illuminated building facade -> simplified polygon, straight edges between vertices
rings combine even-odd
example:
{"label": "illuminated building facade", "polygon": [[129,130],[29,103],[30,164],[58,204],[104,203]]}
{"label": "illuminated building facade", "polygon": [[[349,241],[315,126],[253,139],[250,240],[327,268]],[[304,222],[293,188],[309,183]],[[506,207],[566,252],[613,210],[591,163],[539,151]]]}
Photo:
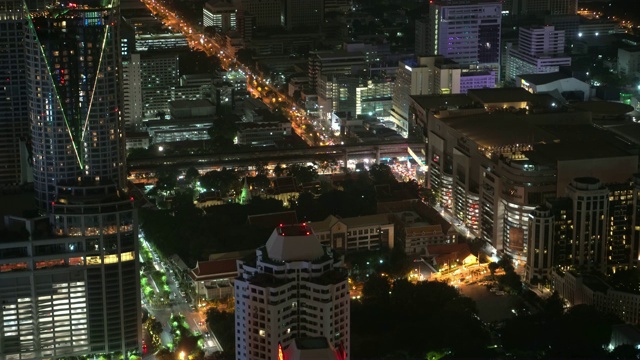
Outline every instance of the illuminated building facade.
{"label": "illuminated building facade", "polygon": [[226,33],[236,29],[236,19],[237,9],[232,3],[224,0],[212,0],[204,4],[203,11],[203,27],[215,27],[219,32]]}
{"label": "illuminated building facade", "polygon": [[427,44],[427,55],[441,55],[454,61],[464,67],[473,67],[473,70],[485,70],[493,71],[498,75],[500,67],[500,44],[502,5],[500,1],[464,0],[435,0],[430,2],[428,20],[428,25],[425,30],[428,31]]}
{"label": "illuminated building facade", "polygon": [[342,350],[345,355],[344,359],[349,359],[350,319],[349,301],[350,302],[347,274],[343,266],[343,259],[322,245],[310,228],[303,224],[301,225],[281,226],[275,229],[265,245],[256,250],[256,259],[238,261],[238,278],[234,281],[236,304],[236,358],[241,360],[248,359],[278,359],[279,345],[286,349],[293,344],[296,338],[325,337],[333,348]]}
{"label": "illuminated building facade", "polygon": [[446,59],[441,56],[419,56],[415,59],[400,61],[396,73],[396,78],[393,89],[392,99],[391,120],[394,124],[398,132],[405,137],[408,136],[409,127],[408,119],[410,96],[415,95],[454,94],[460,93],[460,83],[461,69],[456,63]]}
{"label": "illuminated building facade", "polygon": [[[523,89],[499,89],[470,90],[467,95],[431,96],[412,96],[412,111],[417,125],[427,137],[427,156],[429,168],[426,180],[435,193],[440,206],[464,223],[473,235],[483,238],[521,263],[525,262],[531,242],[530,233],[530,215],[536,207],[565,195],[565,191],[575,179],[595,174],[606,184],[627,182],[637,167],[637,155],[622,149],[622,145],[613,133],[594,127],[589,113],[559,108],[554,99],[528,93]],[[598,249],[598,263],[623,268],[630,263],[630,223],[622,225],[621,221],[632,213],[628,207],[632,196],[629,189],[617,193],[619,204],[616,217],[605,221],[609,210],[605,209],[598,221],[615,223],[611,230],[615,235],[606,235],[612,249],[602,252],[605,239],[601,228],[589,227],[586,236],[581,232],[571,234],[565,242],[575,245],[578,238],[593,237]],[[569,265],[587,264],[596,260],[575,261],[585,250],[575,249],[565,255]],[[553,128],[547,126],[547,121],[555,121],[560,126]],[[526,108],[537,110],[526,113],[508,108],[521,109]],[[602,195],[608,201],[610,195],[607,189]],[[572,226],[578,229],[577,218],[573,218]]]}
{"label": "illuminated building facade", "polygon": [[132,200],[118,189],[112,182],[101,183],[90,181],[61,182],[57,190],[57,196],[52,206],[53,236],[49,233],[51,219],[45,217],[36,219],[5,218],[6,227],[27,231],[30,235],[27,239],[0,244],[0,298],[2,305],[0,312],[0,359],[36,359],[118,352],[125,354],[140,347],[141,325],[137,231],[137,219]]}
{"label": "illuminated building facade", "polygon": [[34,219],[7,219],[7,225],[19,234],[12,242],[3,241],[0,247],[0,360],[57,358],[118,352],[125,355],[140,348],[141,324],[136,211],[132,199],[122,191],[125,182],[124,140],[120,93],[119,2],[86,0],[79,2],[26,1],[22,9],[27,15],[24,31],[25,72],[27,76],[26,99],[31,128],[35,198],[43,217]]}
{"label": "illuminated building facade", "polygon": [[517,76],[525,74],[538,74],[558,72],[561,66],[571,66],[571,56],[564,55],[565,37],[564,30],[557,30],[552,26],[544,26],[542,27],[519,28],[519,41],[517,47],[509,43],[507,45],[506,62],[506,81],[514,82]]}
{"label": "illuminated building facade", "polygon": [[118,4],[112,2],[102,3],[89,1],[77,3],[56,3],[44,8],[44,4],[37,2],[42,8],[29,8],[30,14],[25,38],[26,56],[25,65],[29,80],[27,90],[32,134],[34,187],[38,204],[42,209],[51,210],[50,204],[54,200],[57,182],[62,179],[74,179],[80,176],[96,176],[106,179],[111,179],[122,186],[124,182],[124,140],[119,107],[117,34]]}

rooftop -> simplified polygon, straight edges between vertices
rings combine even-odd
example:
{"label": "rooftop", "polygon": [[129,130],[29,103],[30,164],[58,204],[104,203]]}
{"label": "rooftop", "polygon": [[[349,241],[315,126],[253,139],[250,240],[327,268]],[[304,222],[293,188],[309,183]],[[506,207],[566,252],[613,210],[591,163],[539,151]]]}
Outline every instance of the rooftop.
{"label": "rooftop", "polygon": [[334,360],[339,359],[334,349],[330,345],[326,338],[322,337],[311,337],[307,338],[296,338],[283,353],[287,354],[283,357],[289,360]]}
{"label": "rooftop", "polygon": [[572,104],[572,107],[582,110],[590,111],[595,115],[622,116],[634,110],[632,106],[617,102],[599,101],[586,101],[588,102],[583,102]]}
{"label": "rooftop", "polygon": [[418,105],[427,110],[431,110],[438,109],[445,107],[464,107],[473,105],[474,101],[468,95],[462,94],[453,94],[449,95],[416,95],[410,96]]}
{"label": "rooftop", "polygon": [[551,72],[553,73],[531,74],[527,74],[519,75],[517,76],[527,82],[538,85],[547,84],[556,81],[565,79],[572,78],[572,76],[559,72]]}
{"label": "rooftop", "polygon": [[211,107],[215,105],[210,101],[205,99],[199,99],[197,100],[179,100],[171,101],[170,100],[169,105],[174,108],[183,108],[188,109],[186,108],[203,107]]}
{"label": "rooftop", "polygon": [[472,89],[468,90],[468,96],[472,99],[483,104],[519,102],[532,102],[536,100],[536,95],[530,93],[526,90],[522,88],[493,88],[491,89]]}
{"label": "rooftop", "polygon": [[317,237],[312,233],[311,228],[304,224],[296,225],[281,225],[275,229],[268,240],[265,246],[268,257],[273,260],[289,262],[292,261],[311,261],[323,257],[325,252]]}
{"label": "rooftop", "polygon": [[192,279],[197,281],[202,280],[208,280],[220,278],[228,278],[237,276],[237,263],[236,259],[223,259],[225,260],[220,260],[198,261],[195,268],[190,271],[189,275]]}

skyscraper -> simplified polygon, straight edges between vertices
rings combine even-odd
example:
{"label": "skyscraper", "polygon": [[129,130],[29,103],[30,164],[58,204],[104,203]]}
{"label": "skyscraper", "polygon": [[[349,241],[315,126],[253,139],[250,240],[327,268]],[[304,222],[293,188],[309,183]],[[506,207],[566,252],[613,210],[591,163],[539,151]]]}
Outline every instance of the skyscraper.
{"label": "skyscraper", "polygon": [[82,176],[110,179],[122,188],[125,179],[124,162],[124,140],[119,107],[117,32],[118,28],[118,0],[107,2],[86,0],[78,3],[69,2],[45,4],[41,2],[28,3],[30,14],[25,39],[26,59],[25,63],[28,79],[27,89],[33,148],[34,184],[37,202],[42,209],[51,210],[51,204],[55,197],[56,185],[61,180],[77,179]]}
{"label": "skyscraper", "polygon": [[39,0],[24,2],[15,12],[24,11],[24,67],[27,81],[25,99],[31,128],[35,198],[44,216],[25,219],[7,218],[4,225],[13,232],[13,238],[0,244],[0,360],[56,358],[91,354],[118,353],[127,356],[128,352],[139,349],[141,332],[137,223],[137,216],[132,199],[122,190],[125,176],[123,123],[120,116],[118,29],[119,1],[46,2]]}
{"label": "skyscraper", "polygon": [[427,55],[441,55],[454,61],[464,67],[482,70],[492,70],[499,74],[500,58],[501,2],[488,0],[435,0],[430,2],[428,22]]}
{"label": "skyscraper", "polygon": [[25,179],[27,170],[21,168],[21,144],[26,143],[29,136],[29,123],[27,110],[26,85],[27,79],[24,66],[23,28],[26,23],[26,16],[23,8],[22,1],[12,0],[2,0],[0,4],[0,23],[2,27],[0,39],[0,185],[14,183],[22,183],[30,179]]}
{"label": "skyscraper", "polygon": [[256,250],[256,259],[248,261],[243,260],[238,262],[238,277],[235,284],[236,312],[236,358],[240,360],[245,359],[277,359],[279,345],[286,349],[298,338],[323,337],[335,348],[340,350],[345,360],[349,358],[350,320],[348,281],[342,258],[332,253],[328,247],[323,247],[307,225],[303,224],[277,227],[264,246]]}

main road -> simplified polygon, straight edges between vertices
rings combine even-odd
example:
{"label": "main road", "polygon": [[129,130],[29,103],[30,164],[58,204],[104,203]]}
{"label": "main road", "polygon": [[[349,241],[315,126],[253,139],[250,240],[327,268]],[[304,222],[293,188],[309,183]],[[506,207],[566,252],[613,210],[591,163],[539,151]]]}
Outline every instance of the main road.
{"label": "main road", "polygon": [[149,8],[151,12],[163,22],[169,28],[180,32],[186,37],[191,48],[205,52],[209,56],[215,57],[219,58],[222,67],[227,70],[231,69],[243,72],[247,77],[248,85],[259,86],[263,88],[268,88],[277,95],[276,103],[288,116],[293,126],[294,131],[311,146],[316,145],[313,139],[305,134],[305,127],[312,126],[305,114],[295,106],[293,101],[287,95],[282,93],[268,82],[257,74],[252,74],[251,70],[246,66],[238,62],[234,55],[234,51],[218,43],[210,37],[206,36],[195,27],[188,23],[185,19],[181,19],[178,14],[164,6],[159,0],[143,0],[144,4]]}

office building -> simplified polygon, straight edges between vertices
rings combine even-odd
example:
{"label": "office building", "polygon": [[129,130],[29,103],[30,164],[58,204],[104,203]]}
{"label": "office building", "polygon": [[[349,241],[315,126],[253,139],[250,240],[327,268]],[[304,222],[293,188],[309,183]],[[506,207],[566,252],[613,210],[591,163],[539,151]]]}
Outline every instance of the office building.
{"label": "office building", "polygon": [[313,52],[309,54],[308,65],[309,87],[313,90],[317,89],[320,77],[323,75],[348,75],[357,74],[365,68],[366,64],[366,55],[361,52],[355,52],[338,51],[334,52]]}
{"label": "office building", "polygon": [[541,74],[545,73],[558,72],[562,66],[571,66],[571,57],[564,54],[565,39],[563,31],[557,30],[552,26],[543,26],[545,27],[519,28],[519,41],[517,47],[512,44],[507,44],[506,65],[506,76],[505,81],[510,82],[514,82],[517,76],[525,74]]}
{"label": "office building", "polygon": [[409,128],[408,120],[410,96],[415,95],[454,94],[460,93],[460,88],[461,70],[458,64],[441,56],[419,56],[415,59],[411,59],[400,61],[396,73],[396,79],[393,88],[391,116],[391,120],[394,124],[397,131],[405,137],[408,136]]}
{"label": "office building", "polygon": [[349,12],[352,8],[353,2],[352,0],[324,0],[324,9],[325,13],[345,13]]}
{"label": "office building", "polygon": [[118,6],[83,2],[63,4],[32,4],[24,39],[26,59],[23,65],[27,76],[27,100],[30,111],[35,195],[37,204],[46,216],[26,219],[8,218],[5,225],[13,234],[15,242],[4,243],[0,263],[0,299],[2,306],[0,313],[0,359],[38,359],[83,356],[90,354],[126,354],[141,349],[141,319],[137,238],[137,218],[132,199],[122,191],[125,177],[123,124],[119,113],[120,105],[118,35]]}
{"label": "office building", "polygon": [[387,78],[365,78],[355,75],[343,75],[331,74],[329,75],[321,75],[319,79],[317,91],[318,95],[318,104],[326,118],[330,118],[331,114],[335,112],[343,112],[349,114],[353,117],[360,115],[364,115],[375,116],[381,118],[388,118],[391,107],[391,97],[393,82]]}
{"label": "office building", "polygon": [[141,75],[142,97],[144,105],[143,110],[143,116],[146,118],[160,118],[159,114],[168,114],[169,110],[169,102],[175,100],[173,96],[174,93],[173,88],[178,85],[180,77],[179,70],[179,56],[177,53],[155,52],[141,54]]}
{"label": "office building", "polygon": [[285,0],[285,26],[287,30],[300,29],[317,30],[324,21],[324,0]]}
{"label": "office building", "polygon": [[256,250],[256,257],[252,260],[238,260],[238,277],[235,281],[236,358],[240,360],[267,359],[276,359],[280,348],[288,348],[296,338],[322,337],[328,340],[330,345],[336,349],[343,349],[346,360],[350,357],[350,331],[349,288],[346,270],[343,266],[343,259],[328,248],[323,246],[309,227],[301,223],[301,225],[280,226],[274,230],[265,245]]}
{"label": "office building", "polygon": [[429,20],[426,18],[415,19],[415,38],[414,51],[417,56],[424,56],[429,53],[428,46],[428,38]]}
{"label": "office building", "polygon": [[536,16],[540,17],[546,15],[575,15],[578,10],[578,0],[505,0],[503,6],[503,10],[506,15],[515,16]]}
{"label": "office building", "polygon": [[123,100],[122,116],[126,127],[130,129],[139,129],[142,125],[144,104],[142,94],[142,84],[141,59],[140,54],[134,53],[128,53],[127,55],[123,54],[122,61],[122,83],[121,87]]}
{"label": "office building", "polygon": [[640,73],[640,47],[636,46],[630,46],[626,47],[622,47],[618,48],[618,52],[617,67],[619,74],[623,76],[633,77],[637,77]]}
{"label": "office building", "polygon": [[462,67],[470,67],[474,70],[487,70],[494,71],[499,75],[500,63],[500,45],[502,8],[501,1],[435,0],[429,4],[427,51],[427,55],[441,55],[456,62]]}
{"label": "office building", "polygon": [[30,134],[30,128],[26,93],[27,89],[27,75],[24,67],[25,55],[23,41],[27,15],[24,10],[22,1],[5,0],[0,3],[0,25],[2,29],[2,55],[0,59],[0,186],[11,184],[21,184],[32,181],[30,174],[32,169],[28,163],[27,145]]}
{"label": "office building", "polygon": [[280,0],[240,0],[240,5],[242,13],[242,17],[252,17],[254,21],[254,26],[258,28],[268,29],[269,28],[279,28],[285,25],[284,22],[284,3]]}
{"label": "office building", "polygon": [[32,139],[34,168],[34,184],[37,202],[42,209],[50,210],[55,197],[57,183],[61,180],[87,176],[109,179],[122,186],[125,178],[123,128],[119,114],[119,90],[118,83],[119,55],[117,51],[117,27],[109,25],[119,21],[116,8],[106,7],[94,12],[89,12],[74,4],[59,5],[45,13],[32,9],[31,25],[24,44],[28,55],[24,65],[29,79],[27,91],[31,112]]}
{"label": "office building", "polygon": [[215,27],[217,31],[224,33],[236,30],[236,21],[237,9],[232,3],[225,0],[212,0],[205,3],[203,10],[203,27]]}

